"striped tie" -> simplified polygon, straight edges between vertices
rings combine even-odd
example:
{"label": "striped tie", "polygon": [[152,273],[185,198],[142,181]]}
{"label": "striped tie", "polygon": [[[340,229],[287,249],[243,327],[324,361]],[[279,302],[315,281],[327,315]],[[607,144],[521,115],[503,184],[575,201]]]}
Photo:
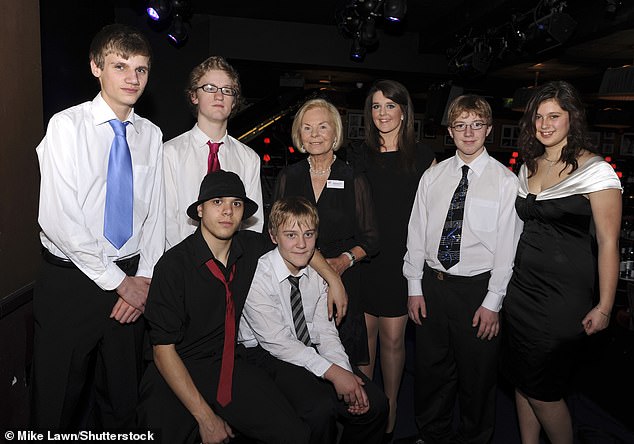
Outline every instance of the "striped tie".
{"label": "striped tie", "polygon": [[299,287],[299,281],[301,276],[297,277],[291,275],[287,277],[291,285],[291,291],[290,300],[293,318],[297,339],[304,343],[305,345],[310,346],[312,345],[304,314],[301,295]]}

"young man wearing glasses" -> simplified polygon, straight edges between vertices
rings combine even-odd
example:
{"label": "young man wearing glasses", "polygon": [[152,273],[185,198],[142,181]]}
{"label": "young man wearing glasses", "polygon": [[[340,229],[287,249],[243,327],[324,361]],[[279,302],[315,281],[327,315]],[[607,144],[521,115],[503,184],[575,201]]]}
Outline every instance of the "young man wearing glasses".
{"label": "young man wearing glasses", "polygon": [[[521,222],[513,208],[519,182],[514,174],[487,153],[483,143],[491,130],[492,115],[490,106],[484,98],[472,94],[455,98],[448,110],[449,132],[457,148],[456,155],[430,168],[422,175],[408,226],[407,252],[404,258],[403,274],[408,281],[408,312],[416,327],[415,394],[415,416],[420,435],[419,443],[456,442],[491,443],[495,422],[499,312],[511,274],[515,249],[521,230]],[[457,395],[460,407],[460,423],[457,433],[452,432],[453,409]]]}
{"label": "young man wearing glasses", "polygon": [[190,74],[188,86],[185,91],[187,100],[197,118],[197,122],[192,129],[180,135],[164,144],[164,161],[166,196],[166,249],[170,248],[195,231],[198,223],[187,216],[186,211],[189,204],[196,198],[201,180],[207,173],[221,168],[226,171],[235,172],[245,184],[247,196],[258,204],[258,211],[251,217],[243,222],[242,227],[261,233],[263,227],[262,194],[260,178],[260,158],[251,148],[227,134],[227,121],[237,111],[240,100],[240,86],[238,73],[223,57],[212,56],[195,67]]}

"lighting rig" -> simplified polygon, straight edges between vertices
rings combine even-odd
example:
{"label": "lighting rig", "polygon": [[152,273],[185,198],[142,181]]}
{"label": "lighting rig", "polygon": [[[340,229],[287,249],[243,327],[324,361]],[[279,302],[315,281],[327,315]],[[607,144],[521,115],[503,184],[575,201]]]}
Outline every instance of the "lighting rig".
{"label": "lighting rig", "polygon": [[573,33],[577,23],[572,17],[564,12],[567,2],[559,0],[540,0],[536,7],[521,14],[512,15],[510,20],[481,34],[474,35],[472,28],[467,35],[458,36],[456,45],[447,51],[450,71],[469,76],[477,76],[485,74],[491,65],[496,59],[500,60],[511,54],[518,56],[540,54],[562,45]]}
{"label": "lighting rig", "polygon": [[146,11],[149,19],[155,30],[162,31],[167,29],[166,35],[169,40],[174,46],[179,47],[183,45],[188,39],[190,25],[189,20],[192,14],[190,0],[148,0]]}
{"label": "lighting rig", "polygon": [[352,39],[350,55],[351,60],[359,62],[363,61],[367,51],[373,49],[377,46],[379,41],[376,29],[378,19],[384,18],[387,22],[396,23],[401,22],[405,16],[407,9],[407,0],[350,0],[344,7],[337,11],[337,23],[340,30],[345,37]]}

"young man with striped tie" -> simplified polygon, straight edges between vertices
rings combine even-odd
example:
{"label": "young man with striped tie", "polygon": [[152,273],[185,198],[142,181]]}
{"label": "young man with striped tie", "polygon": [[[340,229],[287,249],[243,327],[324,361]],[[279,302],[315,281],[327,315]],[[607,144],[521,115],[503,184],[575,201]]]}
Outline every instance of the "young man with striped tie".
{"label": "young man with striped tie", "polygon": [[273,204],[269,219],[269,235],[277,247],[260,258],[245,305],[239,331],[239,340],[246,346],[249,359],[267,371],[303,420],[309,424],[311,431],[310,444],[330,444],[336,442],[337,432],[336,421],[340,420],[344,426],[340,443],[378,444],[382,442],[388,414],[387,399],[380,389],[357,369],[353,369],[342,345],[334,322],[328,319],[325,282],[309,264],[315,252],[318,223],[317,209],[306,198],[294,196],[281,199]]}

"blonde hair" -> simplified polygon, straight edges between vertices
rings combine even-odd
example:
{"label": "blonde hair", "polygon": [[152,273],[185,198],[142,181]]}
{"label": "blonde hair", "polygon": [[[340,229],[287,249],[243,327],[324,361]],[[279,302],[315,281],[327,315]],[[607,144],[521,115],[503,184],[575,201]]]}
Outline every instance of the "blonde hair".
{"label": "blonde hair", "polygon": [[319,219],[317,209],[309,200],[304,197],[298,196],[291,196],[279,199],[272,205],[269,217],[268,226],[269,233],[276,235],[279,228],[292,220],[296,221],[299,226],[310,228],[318,229]]}
{"label": "blonde hair", "polygon": [[489,125],[492,123],[492,113],[490,105],[483,97],[476,95],[461,95],[453,100],[449,106],[447,115],[448,126],[450,126],[464,113],[472,113],[481,118]]}
{"label": "blonde hair", "polygon": [[319,108],[326,109],[335,128],[335,141],[333,145],[333,151],[337,151],[341,147],[343,140],[343,127],[341,117],[336,107],[329,102],[323,99],[311,99],[304,103],[297,112],[293,121],[291,134],[294,145],[300,152],[305,153],[301,137],[301,124],[306,112],[312,109]]}
{"label": "blonde hair", "polygon": [[236,90],[237,94],[233,97],[235,105],[228,117],[232,118],[242,105],[241,86],[238,73],[233,66],[228,63],[224,57],[220,56],[211,56],[193,68],[189,75],[187,88],[185,90],[186,99],[192,113],[195,117],[198,112],[198,105],[192,102],[192,97],[195,93],[201,78],[210,71],[216,70],[225,72],[232,82],[232,87]]}

